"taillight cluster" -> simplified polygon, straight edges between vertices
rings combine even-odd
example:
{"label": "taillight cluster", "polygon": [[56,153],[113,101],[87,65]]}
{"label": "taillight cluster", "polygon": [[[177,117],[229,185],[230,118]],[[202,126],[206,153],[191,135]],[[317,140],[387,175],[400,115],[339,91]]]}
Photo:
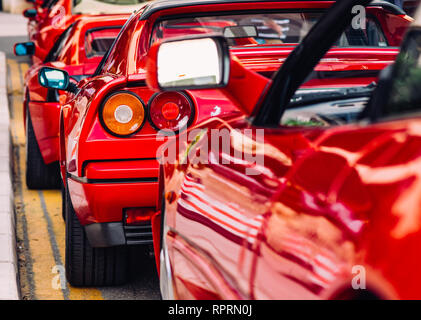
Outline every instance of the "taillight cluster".
{"label": "taillight cluster", "polygon": [[141,99],[133,93],[126,91],[121,91],[113,94],[108,97],[103,104],[100,112],[101,116],[100,118],[102,123],[106,130],[115,135],[120,136],[128,136],[133,134],[140,130],[144,123],[145,119],[145,108]]}
{"label": "taillight cluster", "polygon": [[[102,105],[100,112],[100,119],[102,124],[107,131],[114,135],[121,136],[129,136],[139,131],[143,125],[145,120],[145,107],[141,99],[134,93],[127,91],[119,91],[108,96]],[[179,92],[160,92],[151,97],[148,104],[148,119],[153,128],[159,131],[177,133],[190,125],[194,118],[194,107],[192,101],[185,93]]]}
{"label": "taillight cluster", "polygon": [[192,123],[194,116],[194,109],[193,104],[190,99],[186,94],[179,92],[162,92],[153,96],[148,103],[149,119],[150,123],[155,129],[177,133]]}

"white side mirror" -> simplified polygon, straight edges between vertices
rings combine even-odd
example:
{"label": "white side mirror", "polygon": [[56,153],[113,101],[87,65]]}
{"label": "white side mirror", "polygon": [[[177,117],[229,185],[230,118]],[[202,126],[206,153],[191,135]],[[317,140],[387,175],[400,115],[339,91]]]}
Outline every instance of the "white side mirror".
{"label": "white side mirror", "polygon": [[156,65],[157,67],[157,79],[159,87],[164,90],[202,89],[222,87],[227,85],[229,77],[229,66],[230,62],[228,45],[223,37],[210,37],[206,38],[201,38],[170,41],[162,43],[158,49]]}

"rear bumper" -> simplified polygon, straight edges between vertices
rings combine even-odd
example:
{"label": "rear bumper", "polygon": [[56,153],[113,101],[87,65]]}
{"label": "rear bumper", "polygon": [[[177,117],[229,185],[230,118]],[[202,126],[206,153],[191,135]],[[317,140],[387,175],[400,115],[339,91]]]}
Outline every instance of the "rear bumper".
{"label": "rear bumper", "polygon": [[121,245],[144,244],[152,244],[152,231],[150,221],[140,226],[124,226],[124,211],[128,208],[156,207],[158,195],[158,164],[157,160],[132,161],[121,161],[91,162],[85,168],[86,176],[82,178],[68,174],[67,185],[74,210],[81,224],[85,229],[88,239],[93,247],[104,247]]}
{"label": "rear bumper", "polygon": [[76,213],[80,221],[83,226],[93,223],[120,222],[123,220],[123,211],[125,208],[144,207],[155,207],[158,194],[158,185],[157,180],[144,182],[137,180],[132,182],[130,181],[110,180],[103,182],[96,180],[94,182],[77,180],[70,175],[67,182],[73,206]]}

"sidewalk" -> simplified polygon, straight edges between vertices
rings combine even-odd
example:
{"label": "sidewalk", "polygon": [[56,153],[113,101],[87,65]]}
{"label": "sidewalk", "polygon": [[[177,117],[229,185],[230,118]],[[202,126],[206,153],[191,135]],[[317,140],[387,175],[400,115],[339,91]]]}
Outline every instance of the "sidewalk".
{"label": "sidewalk", "polygon": [[19,36],[27,36],[27,19],[21,14],[12,14],[8,13],[0,12],[0,37]]}
{"label": "sidewalk", "polygon": [[14,300],[19,299],[18,275],[16,251],[15,222],[13,200],[12,172],[11,165],[12,146],[10,132],[10,121],[7,94],[7,74],[6,57],[4,52],[0,52],[0,299]]}

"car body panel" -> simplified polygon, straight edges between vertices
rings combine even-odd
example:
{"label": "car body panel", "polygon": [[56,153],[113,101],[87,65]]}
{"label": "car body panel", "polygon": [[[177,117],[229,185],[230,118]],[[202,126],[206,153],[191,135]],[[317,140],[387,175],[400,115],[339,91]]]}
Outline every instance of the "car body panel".
{"label": "car body panel", "polygon": [[[421,231],[418,223],[407,223],[418,216],[416,208],[418,179],[414,169],[420,158],[418,135],[407,128],[416,128],[421,123],[417,120],[403,120],[372,126],[351,126],[324,130],[316,129],[283,129],[265,130],[264,148],[278,153],[277,157],[265,158],[265,174],[257,176],[244,175],[244,168],[227,165],[211,164],[200,167],[189,165],[181,169],[165,168],[165,193],[177,193],[177,200],[171,204],[166,202],[166,222],[171,231],[167,234],[175,289],[177,298],[205,299],[208,295],[202,292],[212,292],[213,297],[223,299],[228,298],[213,281],[212,267],[224,273],[225,285],[245,299],[314,299],[335,297],[336,291],[349,289],[356,267],[364,266],[367,271],[367,288],[383,298],[413,299],[419,297],[416,271],[399,272],[402,259],[411,266],[419,266],[420,260],[412,254],[406,254],[418,243]],[[190,271],[197,263],[185,263],[194,256],[180,256],[178,240],[185,244],[190,252],[205,252],[200,262],[208,267]],[[247,127],[247,121],[227,122],[225,128],[240,131]],[[207,122],[206,130],[214,127]],[[401,194],[402,187],[409,191]],[[236,239],[243,229],[242,237]]]}
{"label": "car body panel", "polygon": [[[163,294],[176,299],[356,299],[360,298],[403,299],[420,299],[418,268],[421,262],[417,254],[421,233],[419,206],[420,119],[419,114],[383,120],[373,124],[366,121],[332,127],[319,127],[279,124],[275,127],[259,127],[244,116],[232,117],[215,117],[191,129],[198,135],[178,150],[176,161],[162,163],[160,170],[160,182],[163,204],[154,220],[153,230],[163,230],[160,268]],[[250,92],[251,103],[239,100],[242,85],[240,66],[234,59],[228,86],[219,91],[231,93],[231,99],[250,115],[257,100]],[[227,131],[230,144],[226,149],[212,147],[211,131],[215,129]],[[249,85],[262,81],[258,74],[248,72]],[[179,143],[176,137],[166,144],[167,150]],[[205,162],[196,161],[201,154],[201,147],[206,154]],[[259,155],[263,157],[261,162],[253,162]],[[259,130],[264,130],[264,135],[258,135]]]}

